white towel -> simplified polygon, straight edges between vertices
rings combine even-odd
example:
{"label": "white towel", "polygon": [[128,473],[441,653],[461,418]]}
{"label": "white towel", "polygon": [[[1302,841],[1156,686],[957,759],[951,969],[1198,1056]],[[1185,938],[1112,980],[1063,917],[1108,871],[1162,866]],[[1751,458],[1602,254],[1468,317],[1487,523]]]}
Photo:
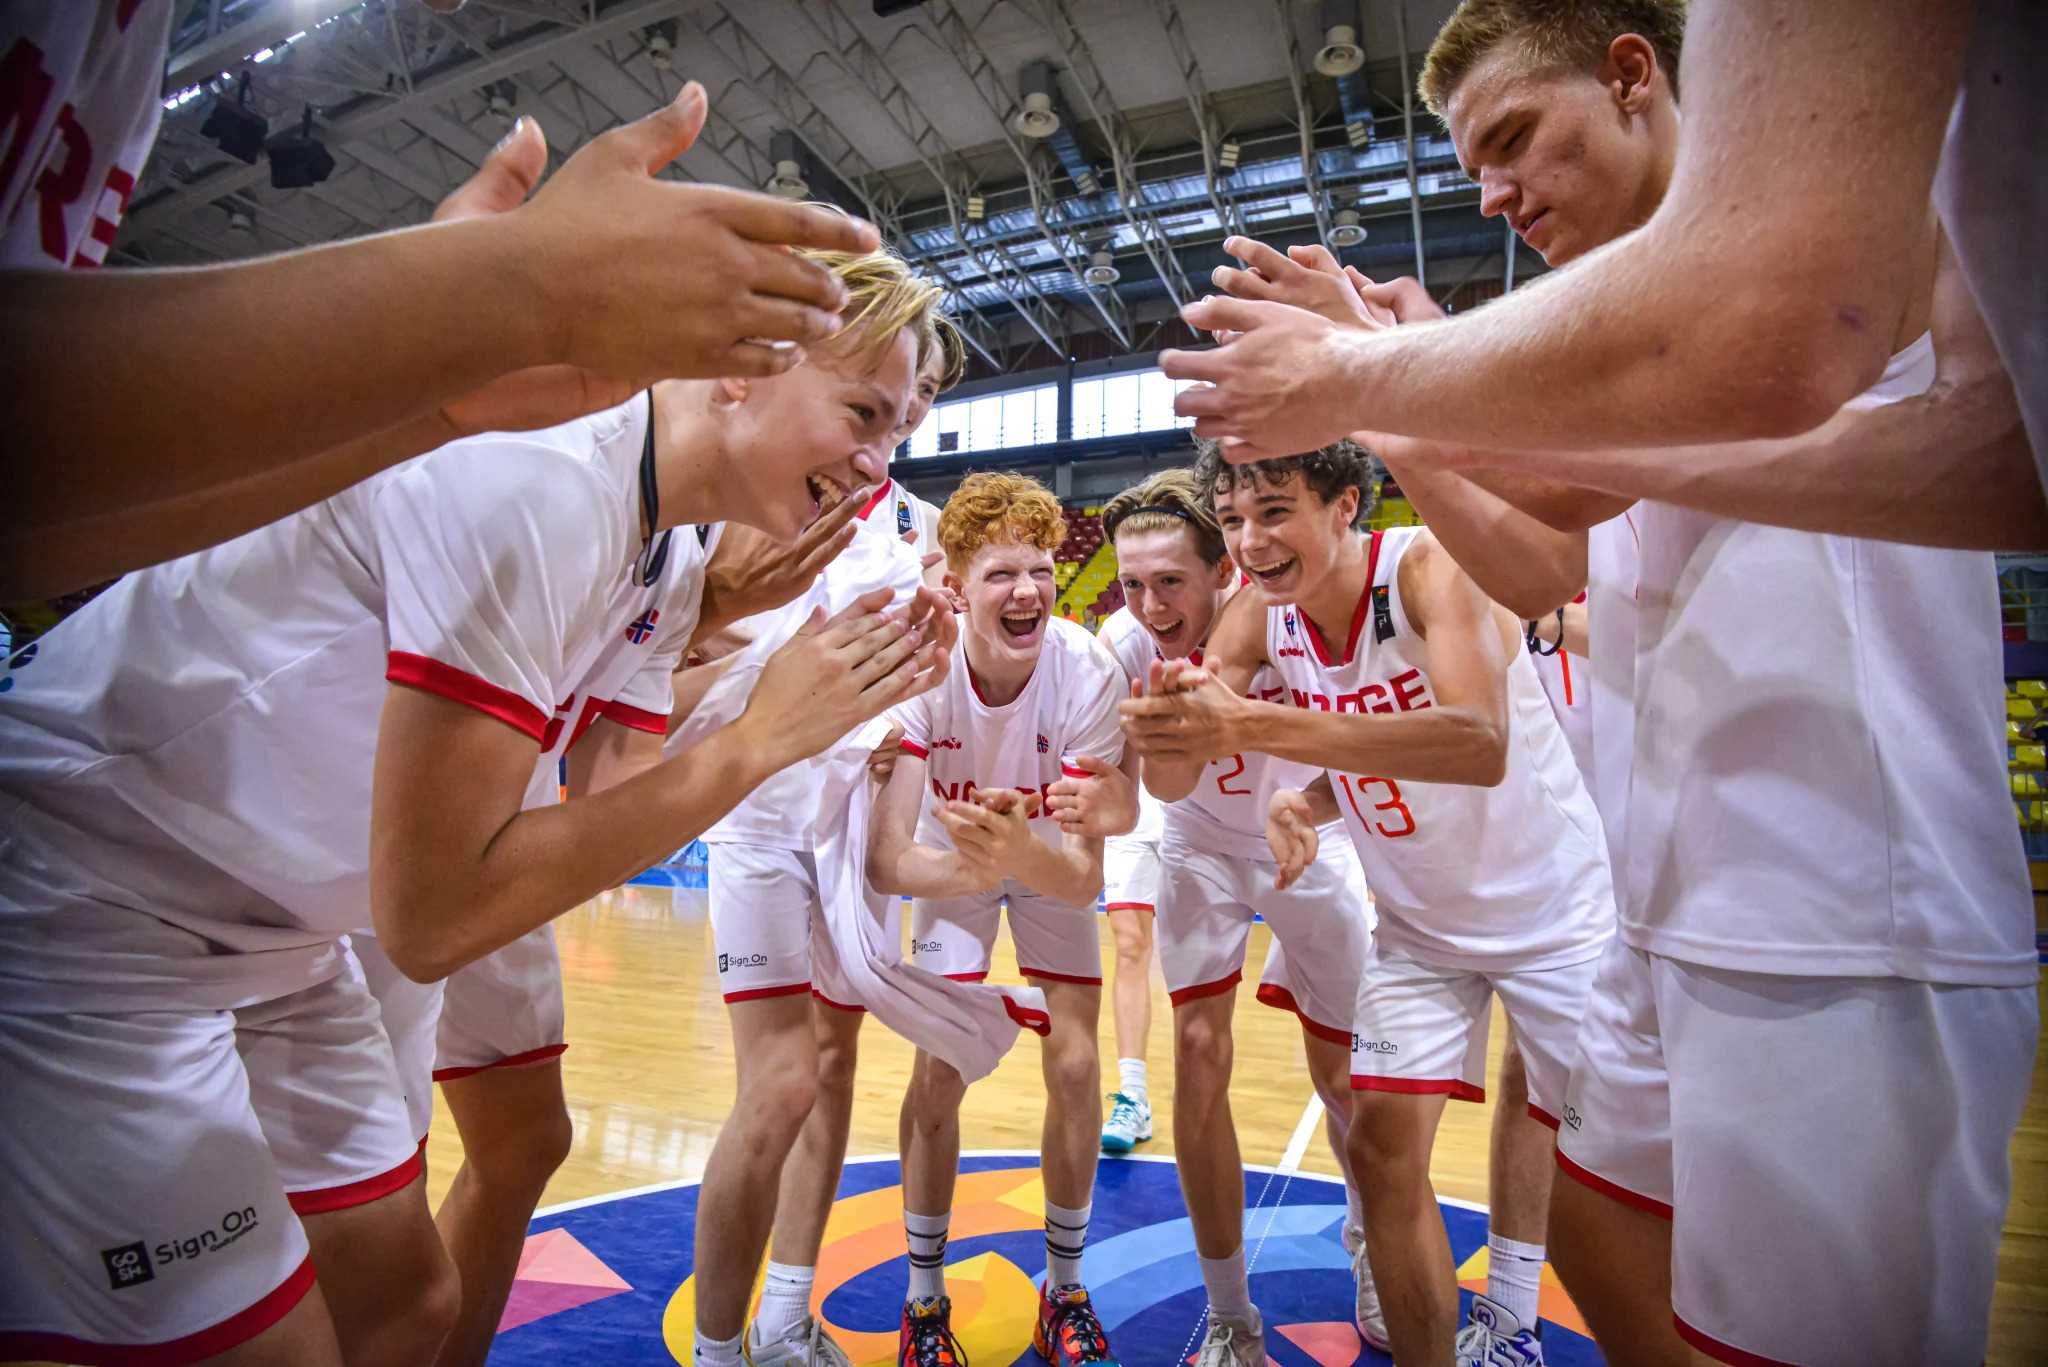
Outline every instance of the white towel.
{"label": "white towel", "polygon": [[[875,894],[866,881],[865,864],[873,801],[865,761],[889,728],[879,717],[854,731],[810,762],[819,776],[814,848],[820,898],[831,942],[855,999],[887,1027],[951,1066],[970,1083],[990,1073],[1025,1027],[1045,1036],[1050,1024],[1040,989],[956,982],[902,960],[900,899]],[[775,613],[754,619],[759,634],[731,663],[666,746],[671,754],[739,716],[768,657],[799,630],[816,606],[834,615],[866,591],[888,586],[905,603],[922,580],[919,555],[893,536],[862,534],[834,561],[806,595]]]}

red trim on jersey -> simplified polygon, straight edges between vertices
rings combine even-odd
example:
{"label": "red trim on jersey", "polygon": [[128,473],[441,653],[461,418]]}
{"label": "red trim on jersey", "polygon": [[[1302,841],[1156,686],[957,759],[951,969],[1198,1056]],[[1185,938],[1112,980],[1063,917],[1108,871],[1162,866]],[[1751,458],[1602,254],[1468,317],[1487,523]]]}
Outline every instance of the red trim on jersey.
{"label": "red trim on jersey", "polygon": [[1557,1164],[1564,1173],[1597,1192],[1626,1206],[1668,1220],[1674,1218],[1670,1205],[1623,1187],[1575,1162],[1560,1149],[1556,1153]]}
{"label": "red trim on jersey", "polygon": [[1150,912],[1156,912],[1155,903],[1121,901],[1106,903],[1104,910],[1108,912],[1122,910],[1140,910]]}
{"label": "red trim on jersey", "polygon": [[1276,984],[1262,983],[1255,992],[1255,1000],[1264,1005],[1291,1012],[1298,1018],[1305,1032],[1326,1042],[1350,1047],[1353,1033],[1347,1029],[1341,1030],[1317,1021],[1307,1015],[1291,992]]}
{"label": "red trim on jersey", "polygon": [[1010,1019],[1021,1027],[1043,1037],[1050,1036],[1051,1021],[1048,1013],[1024,1006],[1005,994],[1001,998],[1006,1013]]}
{"label": "red trim on jersey", "polygon": [[601,704],[600,715],[630,729],[659,736],[666,736],[668,719],[666,715],[635,707],[612,699]]}
{"label": "red trim on jersey", "polygon": [[1370,533],[1367,571],[1364,589],[1354,610],[1344,655],[1341,660],[1332,660],[1326,643],[1319,629],[1307,613],[1296,606],[1319,661],[1328,668],[1348,664],[1354,659],[1372,598],[1382,533],[1375,531]]}
{"label": "red trim on jersey", "polygon": [[567,1043],[556,1043],[516,1053],[482,1065],[454,1067],[434,1070],[431,1078],[437,1083],[457,1080],[490,1070],[524,1067],[556,1059],[566,1051]]}
{"label": "red trim on jersey", "polygon": [[1560,1120],[1533,1102],[1527,1103],[1527,1111],[1530,1117],[1554,1131],[1560,1131]]}
{"label": "red trim on jersey", "polygon": [[136,1345],[99,1343],[52,1332],[0,1332],[0,1358],[9,1361],[44,1361],[102,1365],[106,1367],[180,1367],[225,1353],[267,1331],[295,1308],[316,1283],[310,1255],[274,1289],[254,1303],[214,1325],[178,1339],[158,1344]]}
{"label": "red trim on jersey", "polygon": [[1680,1337],[1697,1351],[1718,1361],[1742,1367],[1798,1367],[1793,1363],[1752,1353],[1723,1343],[1699,1330],[1674,1313],[1673,1323]]}
{"label": "red trim on jersey", "polygon": [[815,1000],[829,1008],[845,1012],[857,1014],[864,1014],[868,1011],[864,1006],[841,1003],[828,997],[814,987],[810,991]]}
{"label": "red trim on jersey", "polygon": [[856,515],[859,520],[866,520],[873,511],[887,498],[893,483],[892,479],[886,479],[875,491]]}
{"label": "red trim on jersey", "polygon": [[439,661],[409,652],[393,650],[388,655],[386,679],[464,704],[502,721],[540,743],[550,718],[522,696]]}
{"label": "red trim on jersey", "polygon": [[926,747],[906,738],[899,742],[899,749],[921,759],[927,759],[929,752]]}
{"label": "red trim on jersey", "polygon": [[938,975],[952,981],[968,983],[982,983],[988,976],[988,969],[978,971],[954,973],[945,973]]}
{"label": "red trim on jersey", "polygon": [[1351,1088],[1356,1091],[1375,1091],[1399,1094],[1420,1095],[1448,1094],[1452,1100],[1479,1102],[1485,1101],[1485,1090],[1460,1079],[1391,1077],[1380,1075],[1365,1075],[1352,1073]]}
{"label": "red trim on jersey", "polygon": [[810,982],[806,981],[801,983],[779,986],[749,989],[723,994],[723,1001],[728,1004],[805,993],[812,991]]}
{"label": "red trim on jersey", "polygon": [[1568,653],[1560,643],[1557,653],[1561,673],[1565,704],[1568,708],[1573,705],[1573,693]]}
{"label": "red trim on jersey", "polygon": [[404,1188],[424,1173],[422,1154],[416,1150],[401,1163],[386,1172],[353,1182],[305,1191],[287,1192],[288,1200],[294,1212],[300,1215],[320,1214],[367,1205]]}
{"label": "red trim on jersey", "polygon": [[1170,1005],[1177,1007],[1188,1002],[1220,994],[1234,987],[1241,981],[1242,973],[1241,969],[1233,971],[1225,978],[1206,983],[1196,984],[1169,992]]}
{"label": "red trim on jersey", "polygon": [[1061,772],[1064,777],[1076,779],[1088,779],[1094,776],[1090,771],[1076,766],[1070,766],[1062,763]]}
{"label": "red trim on jersey", "polygon": [[1020,964],[1019,971],[1022,976],[1045,979],[1049,981],[1101,987],[1103,980],[1100,976],[1082,976],[1060,973],[1042,969],[1025,967]]}

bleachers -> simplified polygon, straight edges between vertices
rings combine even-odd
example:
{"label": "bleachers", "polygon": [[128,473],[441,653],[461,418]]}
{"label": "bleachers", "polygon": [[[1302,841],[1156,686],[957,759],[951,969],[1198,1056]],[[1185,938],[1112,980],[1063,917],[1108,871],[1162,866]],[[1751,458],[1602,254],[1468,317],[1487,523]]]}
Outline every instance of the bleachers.
{"label": "bleachers", "polygon": [[2008,680],[2005,697],[2010,789],[2029,859],[2038,861],[2048,859],[2048,748],[2043,742],[2048,739],[2048,682],[2034,679]]}
{"label": "bleachers", "polygon": [[1104,534],[1100,517],[1100,507],[1093,505],[1083,506],[1070,504],[1063,508],[1068,528],[1066,538],[1054,553],[1056,584],[1063,594],[1081,570],[1104,544]]}

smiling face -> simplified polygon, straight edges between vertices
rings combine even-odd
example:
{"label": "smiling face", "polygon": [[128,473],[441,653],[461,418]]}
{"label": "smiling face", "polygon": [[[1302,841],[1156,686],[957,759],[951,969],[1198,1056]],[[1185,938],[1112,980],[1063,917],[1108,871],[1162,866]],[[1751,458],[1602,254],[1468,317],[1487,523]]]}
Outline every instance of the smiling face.
{"label": "smiling face", "polygon": [[1505,217],[1520,237],[1554,268],[1641,225],[1653,213],[1666,188],[1676,137],[1675,105],[1649,42],[1631,33],[1616,39],[1598,71],[1563,71],[1533,63],[1517,40],[1504,40],[1476,62],[1444,102],[1444,116],[1465,171],[1481,185],[1481,213]]}
{"label": "smiling face", "polygon": [[946,356],[941,348],[933,346],[929,350],[908,397],[907,408],[902,421],[892,437],[892,442],[899,444],[912,436],[928,415],[943,386],[947,363]]}
{"label": "smiling face", "polygon": [[724,468],[742,507],[733,517],[784,541],[793,540],[826,510],[858,489],[878,484],[885,476],[894,435],[908,401],[917,349],[915,330],[905,327],[876,355],[852,357],[831,348],[812,348],[803,363],[773,378],[719,381],[720,404],[724,411]]}
{"label": "smiling face", "polygon": [[948,584],[957,588],[966,601],[966,635],[973,637],[971,655],[989,664],[991,672],[1009,673],[1012,666],[1028,672],[1037,660],[1057,597],[1053,555],[1039,546],[1003,541],[988,541],[975,551],[962,578]]}
{"label": "smiling face", "polygon": [[1347,485],[1328,503],[1296,471],[1278,480],[1248,467],[1230,486],[1213,492],[1213,507],[1231,557],[1265,599],[1277,603],[1293,603],[1330,574],[1358,513],[1359,491]]}
{"label": "smiling face", "polygon": [[1128,609],[1150,632],[1162,658],[1186,657],[1203,643],[1224,601],[1234,570],[1228,558],[1210,566],[1201,561],[1192,529],[1180,528],[1121,532],[1115,541],[1120,577]]}

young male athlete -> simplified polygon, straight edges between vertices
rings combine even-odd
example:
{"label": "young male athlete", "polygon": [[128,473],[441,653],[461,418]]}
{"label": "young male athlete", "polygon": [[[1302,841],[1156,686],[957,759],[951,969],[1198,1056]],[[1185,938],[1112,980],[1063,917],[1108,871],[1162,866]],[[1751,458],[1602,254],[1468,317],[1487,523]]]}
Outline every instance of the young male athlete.
{"label": "young male athlete", "polygon": [[[731,1018],[738,1075],[736,1101],[707,1162],[695,1234],[696,1314],[694,1360],[698,1367],[843,1365],[848,1360],[812,1312],[811,1297],[826,1218],[836,1193],[850,1129],[859,1035],[865,1012],[840,980],[820,898],[813,834],[819,777],[812,763],[800,763],[766,781],[708,832],[711,916],[720,986]],[[855,513],[856,536],[909,539],[916,551],[897,547],[916,572],[919,551],[936,542],[936,517],[925,523],[922,500],[886,478]],[[906,438],[958,373],[961,351],[950,327],[943,325],[921,368],[897,442]],[[759,1311],[749,1326],[745,1316],[765,1250],[769,1256]],[[828,578],[875,562],[852,557],[826,565]]]}
{"label": "young male athlete", "polygon": [[[1101,1121],[1097,1032],[1102,973],[1093,903],[1103,884],[1101,838],[1061,832],[1043,800],[1062,775],[1084,776],[1083,757],[1127,766],[1115,705],[1127,689],[1119,666],[1084,629],[1056,617],[1052,553],[1066,533],[1057,500],[1034,480],[1007,474],[975,474],[964,480],[943,509],[940,532],[949,581],[967,604],[950,685],[895,711],[903,747],[879,802],[870,843],[869,882],[878,893],[913,896],[913,958],[920,967],[974,982],[986,977],[1003,906],[1022,973],[1043,989],[1052,1024],[1042,1054],[1047,1099],[1042,1144],[1048,1266],[1033,1343],[1054,1367],[1114,1361],[1081,1279]],[[945,1242],[958,1166],[961,1075],[920,1050],[903,1104],[905,1220],[912,1268],[898,1357],[908,1367],[956,1359],[943,1276]],[[1127,830],[1136,818],[1134,803],[1117,828]]]}
{"label": "young male athlete", "polygon": [[[1116,1090],[1108,1096],[1110,1115],[1103,1125],[1101,1143],[1104,1153],[1123,1154],[1154,1137],[1147,1061],[1151,1014],[1151,974],[1155,955],[1154,926],[1161,874],[1159,841],[1163,826],[1163,806],[1141,787],[1137,825],[1127,834],[1106,839],[1104,846],[1104,901],[1114,946],[1111,993],[1118,1076]],[[1115,640],[1139,629],[1126,606],[1109,615],[1098,630],[1098,638],[1115,652]]]}
{"label": "young male athlete", "polygon": [[[1122,704],[1127,735],[1144,754],[1147,783],[1162,796],[1193,790],[1207,760],[1246,749],[1328,768],[1308,790],[1274,795],[1269,833],[1288,881],[1320,849],[1313,823],[1342,816],[1376,897],[1378,927],[1353,1016],[1351,1159],[1366,1199],[1367,1248],[1393,1354],[1403,1363],[1451,1362],[1459,1298],[1427,1171],[1430,1148],[1446,1097],[1482,1098],[1489,1002],[1499,995],[1528,1071],[1532,1107],[1555,1116],[1595,961],[1613,932],[1613,896],[1598,820],[1522,645],[1520,624],[1484,596],[1424,529],[1358,532],[1366,455],[1349,443],[1286,460],[1234,468],[1209,446],[1197,467],[1233,557],[1259,591],[1226,607],[1199,670],[1156,666],[1150,696]],[[1533,1323],[1547,1194],[1521,1171],[1507,1188],[1496,1171],[1490,1288],[1529,1310],[1529,1322],[1490,1301],[1475,1313],[1499,1317],[1498,1343],[1477,1346],[1538,1361]],[[1259,669],[1270,665],[1286,685],[1291,706],[1242,696]],[[1522,1120],[1535,1147],[1550,1139],[1533,1117]]]}
{"label": "young male athlete", "polygon": [[90,1361],[157,1346],[174,1360],[233,1352],[233,1362],[428,1361],[455,1315],[453,1278],[426,1211],[416,1145],[391,1048],[342,935],[370,927],[404,976],[433,981],[502,946],[674,849],[766,776],[930,680],[945,639],[897,615],[858,610],[805,632],[762,678],[746,714],[686,754],[582,800],[528,809],[536,763],[606,721],[658,747],[659,737],[618,722],[612,660],[656,647],[691,595],[715,523],[732,517],[787,539],[876,474],[912,375],[930,291],[901,268],[831,347],[770,380],[666,381],[621,406],[544,432],[458,442],[245,538],[126,579],[13,661],[0,715],[7,838],[0,852],[0,1060],[12,1104],[6,1108],[0,1355]]}
{"label": "young male athlete", "polygon": [[[877,245],[873,227],[820,208],[726,187],[664,182],[652,174],[693,145],[709,109],[702,86],[688,81],[669,107],[592,140],[521,210],[546,168],[546,143],[536,122],[523,119],[485,167],[508,175],[503,197],[465,220],[198,269],[101,271],[158,130],[175,0],[18,0],[0,10],[0,64],[7,93],[7,151],[0,164],[0,388],[36,399],[13,412],[14,454],[4,473],[10,535],[0,543],[0,594],[12,599],[56,593],[218,542],[304,507],[388,466],[457,437],[495,428],[542,428],[616,403],[661,376],[769,375],[789,367],[798,353],[761,342],[824,340],[844,299],[829,272],[789,254],[787,246],[866,251]],[[89,375],[123,374],[129,401],[106,405],[85,398]]]}
{"label": "young male athlete", "polygon": [[[1324,1102],[1328,1137],[1346,1186],[1348,1210],[1342,1237],[1359,1275],[1358,1319],[1366,1335],[1385,1342],[1365,1255],[1363,1212],[1347,1148],[1352,1017],[1371,928],[1359,862],[1340,834],[1284,889],[1264,832],[1272,793],[1309,786],[1318,770],[1249,752],[1224,756],[1208,766],[1193,792],[1164,807],[1157,920],[1160,958],[1175,1017],[1174,1133],[1177,1165],[1209,1303],[1209,1330],[1196,1360],[1204,1367],[1265,1367],[1262,1321],[1251,1300],[1243,1241],[1242,1166],[1228,1092],[1233,1062],[1232,1016],[1253,918],[1262,917],[1275,935],[1256,999],[1297,1014],[1313,1086]],[[1103,511],[1104,528],[1115,548],[1127,605],[1105,623],[1099,638],[1117,657],[1130,681],[1143,685],[1155,660],[1184,659],[1200,665],[1209,633],[1240,584],[1204,492],[1192,470],[1166,470],[1115,496]],[[1286,688],[1271,671],[1260,671],[1251,688],[1267,700],[1285,698]]]}

